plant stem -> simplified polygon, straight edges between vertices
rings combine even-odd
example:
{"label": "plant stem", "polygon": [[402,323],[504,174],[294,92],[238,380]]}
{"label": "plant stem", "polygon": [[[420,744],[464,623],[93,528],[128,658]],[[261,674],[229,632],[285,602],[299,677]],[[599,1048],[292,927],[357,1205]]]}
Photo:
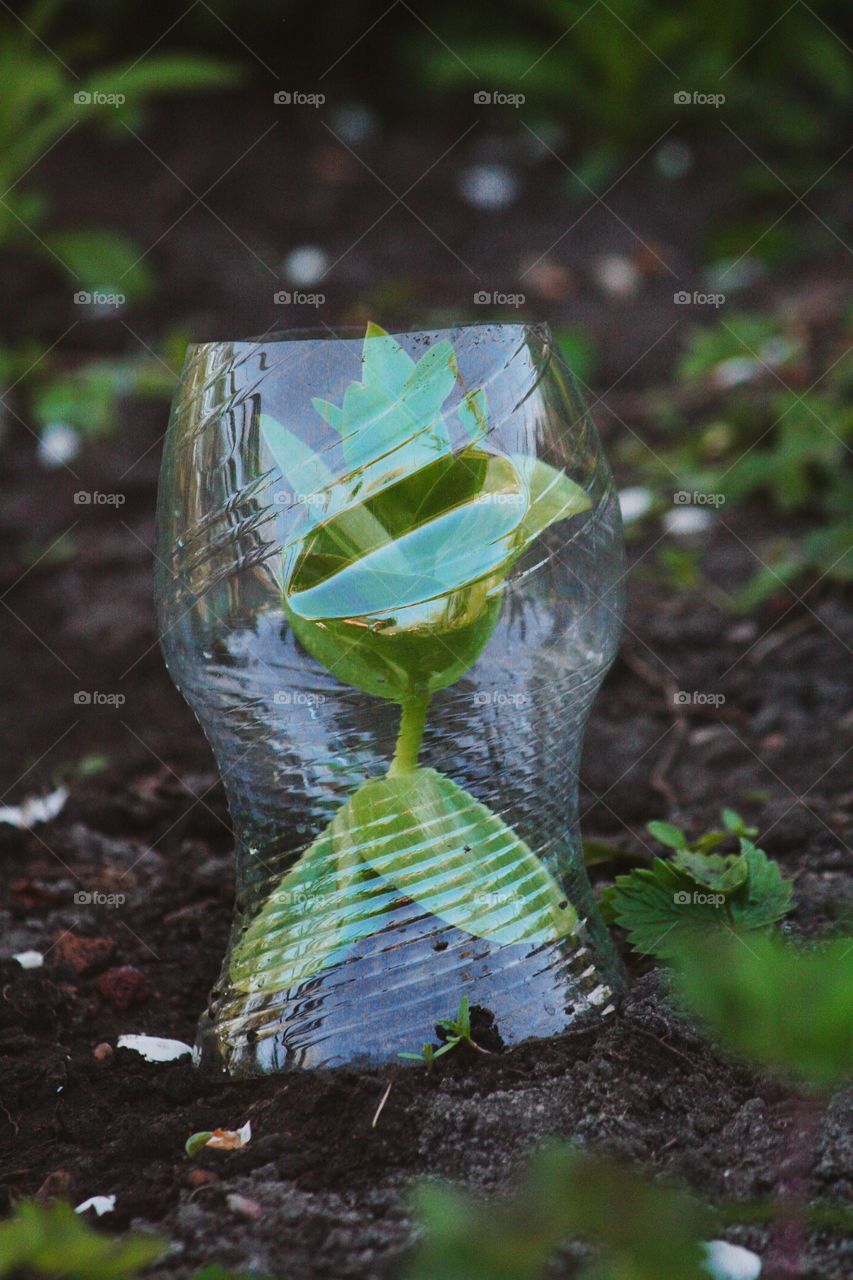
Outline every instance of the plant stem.
{"label": "plant stem", "polygon": [[388,772],[389,776],[411,772],[417,764],[425,723],[427,709],[430,701],[429,695],[409,698],[402,703],[402,712],[399,732],[392,761]]}

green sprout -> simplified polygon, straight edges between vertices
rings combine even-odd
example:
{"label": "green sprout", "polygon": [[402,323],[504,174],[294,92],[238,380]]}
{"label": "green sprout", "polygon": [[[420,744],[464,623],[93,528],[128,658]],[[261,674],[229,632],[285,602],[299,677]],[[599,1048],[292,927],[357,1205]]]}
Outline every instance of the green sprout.
{"label": "green sprout", "polygon": [[556,942],[574,932],[578,915],[545,862],[497,815],[446,776],[418,763],[433,694],[455,683],[476,663],[498,623],[506,580],[513,566],[547,527],[591,509],[591,498],[569,475],[532,456],[498,451],[490,438],[490,411],[483,387],[462,387],[452,342],[438,341],[416,363],[386,331],[370,323],[363,342],[361,380],[347,386],[340,404],[315,397],[311,405],[335,435],[335,448],[311,449],[291,428],[263,413],[258,420],[260,437],[275,476],[280,471],[297,500],[279,515],[278,599],[299,644],[344,684],[401,706],[398,740],[385,775],[370,778],[355,790],[270,894],[232,953],[231,980],[237,990],[250,995],[287,991],[345,958],[356,940],[377,932],[402,896],[450,926],[498,944]]}
{"label": "green sprout", "polygon": [[445,1033],[445,1039],[439,1048],[431,1043],[424,1044],[420,1053],[402,1052],[397,1055],[401,1058],[424,1062],[428,1071],[432,1070],[436,1060],[440,1057],[463,1044],[478,1052],[486,1054],[490,1052],[473,1039],[471,1028],[469,998],[465,995],[460,1002],[455,1018],[439,1020],[437,1027]]}
{"label": "green sprout", "polygon": [[[725,926],[737,933],[766,930],[787,914],[791,907],[792,882],[783,878],[778,864],[752,842],[758,829],[749,825],[732,809],[722,810],[722,830],[710,831],[691,843],[682,829],[663,820],[648,823],[648,832],[673,852],[668,859],[655,859],[650,867],[638,867],[619,877],[602,895],[602,909],[607,920],[624,928],[635,951],[667,960],[679,954],[685,942],[706,937]],[[739,841],[738,853],[722,854],[713,851],[731,837]]]}

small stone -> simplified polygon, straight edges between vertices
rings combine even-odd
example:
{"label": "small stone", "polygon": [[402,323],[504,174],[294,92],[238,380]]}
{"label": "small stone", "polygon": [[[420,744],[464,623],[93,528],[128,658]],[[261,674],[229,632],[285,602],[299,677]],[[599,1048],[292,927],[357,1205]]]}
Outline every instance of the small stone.
{"label": "small stone", "polygon": [[109,970],[100,976],[97,983],[98,989],[103,998],[116,1007],[122,1009],[128,1008],[132,1005],[143,1003],[150,997],[151,989],[147,976],[134,966],[126,965]]}
{"label": "small stone", "polygon": [[98,1065],[102,1065],[110,1060],[113,1055],[113,1048],[108,1042],[100,1042],[93,1050],[93,1058]]}
{"label": "small stone", "polygon": [[87,937],[68,931],[57,939],[50,953],[50,961],[55,964],[62,963],[67,965],[79,976],[108,962],[115,949],[115,943],[112,939]]}
{"label": "small stone", "polygon": [[218,1175],[214,1172],[198,1168],[194,1168],[187,1171],[185,1178],[186,1183],[193,1188],[216,1184],[219,1180]]}
{"label": "small stone", "polygon": [[761,1259],[753,1252],[745,1248],[720,1240],[706,1242],[704,1247],[706,1255],[705,1268],[715,1280],[757,1280],[761,1273],[762,1268]]}
{"label": "small stone", "polygon": [[30,950],[18,953],[12,957],[25,969],[33,969],[42,967],[44,961],[44,957],[42,953],[34,950]]}
{"label": "small stone", "polygon": [[234,1212],[251,1220],[258,1221],[263,1215],[263,1207],[255,1201],[236,1193],[232,1193],[226,1196],[227,1207]]}
{"label": "small stone", "polygon": [[606,255],[596,259],[593,265],[593,274],[603,291],[614,296],[627,298],[635,295],[640,285],[640,273],[631,259],[623,255]]}
{"label": "small stone", "polygon": [[288,282],[297,287],[308,287],[319,283],[328,268],[329,260],[327,253],[320,247],[312,245],[303,245],[295,248],[288,253],[282,263],[282,270]]}
{"label": "small stone", "polygon": [[55,469],[72,461],[79,453],[81,446],[81,440],[77,431],[67,423],[57,422],[46,426],[41,433],[38,443],[38,457],[41,464],[47,469]]}
{"label": "small stone", "polygon": [[641,518],[649,512],[653,504],[654,497],[651,491],[647,488],[639,486],[632,486],[620,491],[618,497],[622,519],[625,524],[631,523]]}
{"label": "small stone", "polygon": [[684,176],[693,168],[694,162],[693,152],[689,145],[678,139],[667,139],[658,148],[654,156],[656,168],[666,179],[677,180]]}
{"label": "small stone", "polygon": [[719,362],[715,367],[712,374],[712,381],[718,388],[727,389],[752,380],[761,373],[761,366],[756,360],[746,356],[734,356]]}
{"label": "small stone", "polygon": [[499,211],[513,203],[518,194],[518,181],[512,170],[502,164],[482,164],[471,166],[464,170],[459,181],[459,191],[465,201],[477,208],[490,211]]}
{"label": "small stone", "polygon": [[714,520],[713,514],[705,507],[680,506],[664,515],[663,525],[666,531],[676,536],[689,536],[707,532],[713,524]]}

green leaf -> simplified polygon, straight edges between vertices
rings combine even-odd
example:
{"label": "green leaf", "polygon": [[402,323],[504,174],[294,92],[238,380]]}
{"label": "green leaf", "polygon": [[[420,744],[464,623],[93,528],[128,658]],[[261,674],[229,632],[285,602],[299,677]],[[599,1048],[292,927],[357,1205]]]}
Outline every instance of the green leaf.
{"label": "green leaf", "polygon": [[97,229],[82,229],[71,231],[46,232],[42,238],[49,248],[69,269],[80,289],[113,294],[122,294],[131,299],[143,299],[152,293],[154,282],[150,268],[144,261],[140,261],[141,248],[120,232]]}
{"label": "green leaf", "polygon": [[[342,409],[315,397],[313,407],[340,434],[348,471],[339,477],[282,424],[263,414],[259,423],[264,442],[295,494],[315,495],[283,547],[283,605],[298,641],[342,682],[395,701],[433,692],[456,681],[476,660],[491,635],[500,612],[502,583],[524,549],[548,526],[591,507],[589,495],[561,471],[526,455],[507,457],[470,446],[454,454],[441,411],[458,375],[453,345],[442,339],[415,363],[392,337],[371,323],[362,346],[362,380],[347,387]],[[487,431],[487,406],[482,389],[469,392],[458,412],[471,437],[481,438]]]}
{"label": "green leaf", "polygon": [[352,943],[378,929],[402,894],[448,924],[499,944],[554,941],[573,932],[578,918],[558,883],[533,851],[497,816],[446,777],[431,769],[417,769],[368,781],[357,790],[276,887],[232,951],[230,982],[243,993],[275,993],[290,990],[343,959]]}
{"label": "green leaf", "polygon": [[653,821],[647,824],[647,829],[650,835],[664,845],[675,849],[686,850],[689,846],[684,832],[672,824],[661,821]]}
{"label": "green leaf", "polygon": [[685,1000],[709,1025],[720,1043],[764,1066],[794,1075],[822,1090],[834,1089],[853,1073],[853,938],[842,939],[809,950],[774,939],[750,937],[746,945],[725,936],[713,939],[713,948],[686,946],[677,955],[677,984]]}
{"label": "green leaf", "polygon": [[238,990],[249,994],[287,992],[344,958],[350,944],[365,933],[370,933],[390,906],[394,896],[335,846],[335,832],[348,826],[352,797],[276,886],[235,947],[230,961],[230,980]]}
{"label": "green leaf", "polygon": [[511,455],[511,460],[528,487],[529,493],[527,509],[522,519],[520,532],[523,546],[530,544],[547,527],[591,508],[591,499],[583,488],[570,479],[565,473],[533,457],[524,455]]}
{"label": "green leaf", "polygon": [[331,481],[332,474],[315,452],[296,435],[270,415],[262,414],[259,421],[263,439],[277,467],[295,495],[314,495]]}
{"label": "green leaf", "polygon": [[707,1235],[711,1216],[693,1197],[614,1162],[565,1145],[553,1145],[536,1154],[519,1190],[508,1203],[485,1203],[432,1181],[418,1186],[414,1207],[421,1230],[418,1245],[404,1274],[405,1280],[537,1280],[554,1269],[549,1265],[559,1247],[571,1239],[581,1238],[597,1247],[595,1261],[581,1275],[587,1280],[707,1280],[700,1241]]}
{"label": "green leaf", "polygon": [[165,1252],[168,1242],[160,1237],[139,1235],[120,1238],[106,1236],[97,1232],[67,1204],[60,1202],[45,1204],[22,1201],[15,1208],[11,1217],[0,1224],[0,1277],[25,1274],[46,1278],[55,1277],[67,1280],[129,1280],[151,1265]]}
{"label": "green leaf", "polygon": [[634,852],[608,842],[592,838],[583,840],[582,844],[584,863],[589,867],[616,860],[624,860],[633,861],[638,859],[638,855]]}
{"label": "green leaf", "polygon": [[346,820],[335,825],[335,850],[369,867],[382,880],[438,918],[470,934],[501,944],[554,941],[571,933],[577,924],[577,914],[540,858],[496,815],[449,779],[432,769],[421,768],[373,780],[363,785],[348,802]]}
{"label": "green leaf", "polygon": [[641,868],[617,879],[607,901],[612,920],[627,930],[631,944],[638,952],[666,959],[676,955],[686,939],[712,934],[725,926],[736,932],[766,929],[786,914],[790,907],[792,883],[783,879],[778,864],[768,859],[763,851],[744,842],[743,859],[747,868],[747,880],[731,892],[697,886],[695,879],[673,863],[657,859],[650,868]]}
{"label": "green leaf", "polygon": [[672,865],[689,875],[696,884],[709,888],[713,891],[727,894],[733,892],[745,883],[749,874],[746,858],[739,854],[725,855],[708,855],[697,851],[677,850],[672,860]]}
{"label": "green leaf", "polygon": [[721,815],[723,825],[728,833],[749,838],[755,837],[758,833],[758,828],[753,826],[747,826],[743,818],[735,811],[729,808],[723,808]]}
{"label": "green leaf", "polygon": [[185,1143],[185,1151],[188,1157],[193,1158],[205,1148],[209,1140],[213,1135],[213,1131],[200,1131],[190,1136]]}

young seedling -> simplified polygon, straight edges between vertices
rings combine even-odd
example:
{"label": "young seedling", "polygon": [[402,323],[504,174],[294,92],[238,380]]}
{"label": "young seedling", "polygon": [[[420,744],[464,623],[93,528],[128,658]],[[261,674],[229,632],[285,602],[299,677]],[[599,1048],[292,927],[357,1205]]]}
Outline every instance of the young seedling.
{"label": "young seedling", "polygon": [[480,1053],[489,1054],[489,1050],[476,1043],[472,1036],[471,1027],[469,998],[466,996],[461,999],[455,1018],[440,1020],[437,1025],[446,1037],[443,1043],[437,1048],[431,1043],[425,1044],[420,1053],[402,1052],[397,1055],[402,1058],[424,1062],[428,1071],[432,1070],[436,1060],[463,1043]]}
{"label": "young seedling", "polygon": [[[790,910],[792,883],[782,878],[780,867],[752,842],[758,829],[748,826],[734,810],[724,809],[722,816],[724,830],[708,832],[692,843],[681,829],[669,823],[656,821],[648,824],[649,834],[673,851],[669,859],[656,859],[650,868],[639,868],[616,878],[614,885],[603,893],[602,904],[606,919],[625,928],[632,946],[640,953],[667,960],[676,955],[685,941],[720,928],[723,924],[735,932],[768,929]],[[711,851],[731,836],[739,838],[739,853],[723,855]]]}
{"label": "young seedling", "polygon": [[490,1051],[477,1044],[473,1039],[471,1031],[469,998],[466,996],[461,999],[455,1019],[447,1019],[439,1021],[438,1026],[447,1036],[443,1046],[444,1050],[455,1047],[461,1043],[465,1043],[471,1048],[481,1053],[488,1054]]}
{"label": "young seedling", "polygon": [[437,1059],[451,1050],[457,1042],[452,1043],[446,1042],[438,1048],[431,1042],[423,1045],[421,1052],[401,1052],[397,1054],[400,1058],[423,1062],[428,1072],[432,1070]]}

